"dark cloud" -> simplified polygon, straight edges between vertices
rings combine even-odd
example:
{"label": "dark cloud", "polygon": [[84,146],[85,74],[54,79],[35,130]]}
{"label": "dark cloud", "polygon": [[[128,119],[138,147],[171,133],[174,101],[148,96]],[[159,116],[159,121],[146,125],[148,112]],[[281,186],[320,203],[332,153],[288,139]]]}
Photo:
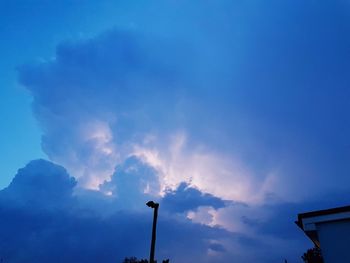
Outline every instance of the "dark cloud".
{"label": "dark cloud", "polygon": [[125,160],[122,164],[117,166],[114,173],[111,178],[111,180],[100,185],[100,190],[115,198],[118,203],[120,208],[129,209],[134,209],[140,206],[142,206],[150,199],[158,198],[160,187],[158,176],[156,170],[150,166],[142,162],[139,158],[132,156]]}
{"label": "dark cloud", "polygon": [[[49,212],[44,214],[2,210],[1,224],[2,234],[0,238],[1,245],[0,252],[6,262],[38,262],[63,262],[94,262],[98,261],[109,262],[120,262],[124,256],[148,257],[151,222],[152,213],[140,213],[120,212],[110,217],[104,219],[97,217],[86,217],[75,214]],[[208,239],[224,237],[229,235],[225,231],[166,218],[161,218],[158,227],[157,258],[170,257],[173,261],[186,262],[193,262],[193,257],[207,262],[206,255],[207,249],[211,247]],[[11,218],[10,223],[5,219]],[[19,220],[15,221],[16,216]]]}
{"label": "dark cloud", "polygon": [[41,159],[39,160],[32,161],[23,168],[18,170],[18,172],[8,187],[4,189],[0,192],[0,201],[6,200],[7,205],[15,206],[20,205],[20,206],[54,208],[69,205],[76,182],[74,178],[69,176],[67,172],[63,167]]}
{"label": "dark cloud", "polygon": [[170,190],[167,192],[162,200],[162,206],[172,212],[180,213],[195,209],[201,206],[210,206],[216,209],[221,208],[226,206],[225,201],[212,195],[207,193],[203,193],[197,189],[190,186],[187,183],[183,182],[173,191]]}
{"label": "dark cloud", "polygon": [[297,219],[297,214],[305,212],[320,210],[334,207],[338,207],[348,205],[348,201],[350,197],[350,191],[342,191],[342,192],[323,194],[317,196],[317,198],[308,200],[303,202],[298,202],[294,203],[290,202],[281,202],[273,204],[267,204],[262,206],[262,210],[270,211],[271,215],[268,221],[253,219],[246,217],[242,218],[243,222],[257,229],[259,233],[266,235],[266,234],[280,237],[286,239],[296,239],[303,240],[304,237],[301,231],[296,231],[296,226],[294,223]]}
{"label": "dark cloud", "polygon": [[[155,188],[159,190],[155,171],[136,157],[130,157],[125,163],[117,167],[111,181],[104,184],[102,190],[112,189],[112,196],[107,196],[101,192],[76,188],[75,180],[68,174],[64,168],[44,160],[33,161],[19,171],[9,186],[0,192],[0,255],[7,262],[13,263],[20,262],[94,262],[98,261],[111,262],[121,261],[125,256],[147,257],[148,253],[152,216],[152,212],[144,203],[150,196],[142,190],[149,179]],[[264,263],[284,257],[295,258],[295,253],[302,254],[304,248],[310,243],[293,222],[299,212],[322,208],[323,201],[307,203],[277,203],[255,208],[244,204],[228,203],[214,196],[204,193],[184,183],[174,190],[166,192],[163,198],[159,198],[160,210],[158,229],[157,254],[158,258],[170,258],[174,261],[183,262],[191,262],[195,259],[201,262],[227,262],[234,259],[238,262],[255,262],[258,258]],[[226,209],[227,205],[237,212],[240,219],[255,235],[251,235],[242,230],[230,232],[219,226],[213,227],[193,222],[180,214],[185,211],[196,211],[199,207],[210,206],[219,210]],[[338,194],[319,198],[333,200],[329,205],[339,205],[347,199],[348,194]],[[262,209],[271,214],[268,218],[257,219]],[[293,249],[289,249],[290,242],[295,242]],[[240,251],[232,250],[232,247],[238,247]],[[140,205],[132,205],[133,200]],[[129,200],[128,191],[133,198]],[[125,188],[118,192],[118,187]],[[249,253],[254,250],[254,256]],[[124,206],[124,200],[128,205]]]}
{"label": "dark cloud", "polygon": [[[128,195],[120,195],[114,203],[119,210],[111,210],[107,216],[102,213],[96,213],[93,203],[89,207],[81,203],[83,199],[87,197],[88,201],[94,200],[103,209],[111,209],[110,203],[99,195],[73,193],[75,182],[62,167],[43,160],[31,161],[25,168],[20,169],[9,187],[0,192],[0,227],[1,231],[0,240],[0,256],[7,262],[13,263],[26,261],[31,262],[94,262],[98,261],[109,262],[117,262],[126,256],[147,257],[152,221],[152,211],[142,202],[142,207],[137,210],[124,210],[120,203],[127,199]],[[205,256],[207,249],[211,248],[210,240],[232,235],[224,230],[197,224],[185,219],[174,218],[170,215],[161,215],[159,219],[157,253],[158,257],[169,258],[183,262],[192,262],[194,258],[202,258],[206,262]],[[144,167],[136,158],[130,158],[122,168],[118,167],[115,176],[135,176],[129,171],[140,172],[141,167],[143,172],[150,168]],[[128,186],[128,177],[119,179],[125,182],[124,187],[130,186],[129,190],[138,191],[137,185],[134,178],[130,178],[131,182]],[[121,169],[130,173],[120,174]],[[137,197],[134,202],[140,202]]]}
{"label": "dark cloud", "polygon": [[[183,60],[191,55],[178,45],[173,45],[169,42],[156,37],[151,37],[135,32],[119,30],[111,30],[96,37],[82,42],[67,42],[57,47],[55,59],[47,62],[19,67],[20,77],[20,82],[29,89],[34,98],[34,111],[37,117],[47,129],[43,147],[49,152],[57,142],[50,142],[51,137],[59,134],[51,134],[57,127],[48,125],[52,120],[54,124],[59,119],[50,119],[61,116],[61,122],[69,119],[92,118],[108,119],[111,110],[113,110],[122,124],[120,129],[125,129],[131,125],[135,125],[139,129],[148,129],[145,125],[153,119],[157,119],[166,113],[158,110],[159,104],[164,106],[167,112],[176,104],[176,93],[181,93],[177,84],[184,76],[184,70],[179,71]],[[162,120],[169,124],[171,120],[167,120],[164,115]],[[140,109],[144,110],[147,116],[142,116]],[[125,136],[130,136],[134,134],[121,133]],[[138,119],[139,123],[135,123],[135,118],[145,117]],[[70,117],[65,114],[72,113]]]}
{"label": "dark cloud", "polygon": [[[126,256],[147,257],[153,213],[143,202],[150,196],[143,193],[143,174],[147,180],[155,180],[156,174],[153,169],[135,157],[131,157],[122,165],[118,166],[112,179],[101,188],[117,187],[110,197],[101,192],[76,188],[74,179],[68,175],[64,168],[44,160],[33,161],[20,170],[9,187],[0,192],[0,231],[0,254],[6,262],[14,263],[23,261],[32,262],[94,262],[98,261],[117,262]],[[249,214],[243,222],[253,229],[257,229],[257,236],[253,237],[242,232],[230,232],[219,226],[212,227],[202,224],[195,223],[184,216],[180,216],[179,212],[194,210],[203,206],[211,206],[216,209],[225,209],[226,205],[235,206],[232,202],[228,203],[214,196],[204,193],[183,183],[175,191],[169,191],[160,200],[160,210],[158,226],[157,258],[170,258],[174,261],[183,262],[191,262],[195,259],[201,262],[227,262],[234,259],[238,262],[254,262],[259,257],[264,263],[279,258],[281,254],[291,255],[283,249],[265,254],[271,245],[263,239],[299,240],[291,229],[281,229],[290,213],[296,213],[298,209],[291,209],[288,204],[263,208],[275,212],[276,216],[269,221],[257,222],[249,221]],[[127,193],[118,195],[118,187],[124,186],[123,191],[130,192],[135,203],[140,202],[140,205],[133,205]],[[233,246],[240,246],[240,251],[231,250]],[[296,232],[302,237],[295,226],[290,222]],[[255,256],[249,255],[249,251],[255,251]],[[249,207],[241,204],[236,207]],[[124,200],[129,206],[123,205]]]}
{"label": "dark cloud", "polygon": [[219,252],[225,252],[226,250],[222,245],[217,243],[214,243],[210,245],[209,248],[214,251]]}

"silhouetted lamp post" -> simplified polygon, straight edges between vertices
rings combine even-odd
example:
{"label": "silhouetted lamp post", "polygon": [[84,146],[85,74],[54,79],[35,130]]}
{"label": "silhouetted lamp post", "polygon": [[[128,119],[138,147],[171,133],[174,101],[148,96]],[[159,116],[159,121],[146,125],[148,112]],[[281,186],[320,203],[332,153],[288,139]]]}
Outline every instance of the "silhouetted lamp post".
{"label": "silhouetted lamp post", "polygon": [[151,248],[150,253],[150,263],[154,263],[155,246],[156,236],[156,228],[158,212],[159,204],[152,201],[150,201],[146,203],[147,206],[154,209],[153,223],[152,232]]}

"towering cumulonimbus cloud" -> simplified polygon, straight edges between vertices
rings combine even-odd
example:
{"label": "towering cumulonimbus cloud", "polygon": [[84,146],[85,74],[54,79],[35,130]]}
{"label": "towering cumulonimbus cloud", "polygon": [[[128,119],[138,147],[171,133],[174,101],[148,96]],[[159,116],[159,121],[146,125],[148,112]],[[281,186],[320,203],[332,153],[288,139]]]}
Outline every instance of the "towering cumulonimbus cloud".
{"label": "towering cumulonimbus cloud", "polygon": [[[34,98],[34,112],[43,127],[44,134],[42,139],[43,149],[51,159],[65,166],[77,178],[81,186],[98,189],[100,184],[109,179],[116,165],[121,163],[131,155],[135,155],[154,167],[158,172],[161,187],[159,194],[167,188],[175,188],[181,181],[186,181],[214,194],[228,198],[252,200],[260,197],[250,196],[255,187],[249,172],[239,160],[210,151],[211,145],[203,144],[202,139],[194,139],[191,129],[188,124],[199,121],[197,116],[190,111],[190,107],[200,105],[191,99],[197,100],[198,84],[189,77],[191,73],[183,64],[195,59],[195,55],[191,55],[190,49],[153,39],[146,38],[139,34],[122,32],[116,30],[78,44],[64,44],[58,47],[56,56],[53,60],[30,66],[25,66],[20,69],[21,81],[31,92]],[[234,187],[221,192],[219,188],[225,187],[224,181],[234,183]],[[190,142],[187,136],[192,136]],[[193,146],[188,145],[189,141]]]}
{"label": "towering cumulonimbus cloud", "polygon": [[[80,187],[102,191],[106,195],[118,195],[118,187],[130,183],[159,198],[176,189],[183,183],[216,198],[259,207],[314,198],[325,192],[343,191],[346,185],[349,168],[347,143],[350,126],[348,120],[349,106],[348,102],[349,62],[346,58],[349,36],[341,21],[330,19],[330,14],[348,21],[340,4],[322,4],[287,1],[282,5],[276,1],[241,3],[234,1],[207,1],[197,6],[198,2],[172,1],[153,4],[156,8],[132,14],[115,29],[85,40],[62,43],[51,60],[19,67],[20,81],[33,95],[33,109],[43,131],[42,147],[50,159],[64,166],[76,179]],[[253,218],[242,222],[241,215],[250,213],[250,207],[240,206],[238,216],[234,213],[238,208],[231,205],[216,209],[205,205],[188,211],[187,216],[198,223],[223,226],[231,231],[251,229]],[[131,160],[146,168],[130,175],[134,165]],[[266,220],[272,216],[261,209],[259,213]],[[331,39],[337,39],[332,48],[327,44]],[[120,174],[118,181],[111,177]],[[128,170],[120,173],[120,166]],[[123,26],[132,22],[134,27]],[[140,198],[139,192],[133,198]],[[155,173],[149,178],[150,171]]]}
{"label": "towering cumulonimbus cloud", "polygon": [[[121,256],[115,249],[125,243],[131,255],[144,255],[145,225],[143,212],[145,200],[152,199],[159,201],[163,210],[160,225],[166,235],[160,235],[160,256],[171,255],[180,262],[257,262],[276,262],[285,257],[298,259],[306,247],[306,240],[295,234],[294,217],[298,212],[317,208],[328,199],[331,205],[346,204],[349,166],[348,156],[349,112],[349,68],[348,49],[350,42],[348,31],[349,17],[340,3],[304,1],[192,1],[150,1],[148,9],[138,8],[129,13],[122,14],[117,28],[84,40],[60,43],[53,58],[19,67],[19,82],[30,91],[33,98],[33,111],[43,132],[42,147],[50,160],[65,167],[72,177],[61,167],[41,161],[33,162],[20,172],[8,188],[0,192],[1,226],[8,226],[0,247],[0,253],[12,257],[10,262],[24,262],[26,254],[43,262],[101,261]],[[30,222],[22,227],[25,234],[5,242],[22,223],[11,219],[20,217]],[[8,200],[17,200],[20,208],[12,209],[7,206]],[[66,258],[60,258],[62,250],[69,252]],[[37,248],[49,245],[40,255]],[[22,254],[14,250],[23,246]],[[30,185],[45,185],[42,189]],[[58,217],[57,208],[64,213]],[[323,202],[314,202],[317,197]],[[97,242],[91,242],[91,235]],[[136,245],[134,235],[138,236]]]}

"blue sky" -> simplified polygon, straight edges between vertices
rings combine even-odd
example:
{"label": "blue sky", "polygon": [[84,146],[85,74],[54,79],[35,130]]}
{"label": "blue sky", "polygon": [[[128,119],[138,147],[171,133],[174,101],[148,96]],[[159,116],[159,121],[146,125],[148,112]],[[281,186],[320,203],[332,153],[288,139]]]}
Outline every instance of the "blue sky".
{"label": "blue sky", "polygon": [[[105,247],[87,242],[77,245],[88,234],[94,235],[103,244],[122,242],[126,235],[117,225],[135,234],[146,226],[141,219],[148,213],[143,203],[151,198],[159,201],[164,208],[163,233],[159,235],[164,244],[159,250],[160,256],[169,256],[182,262],[204,256],[201,262],[225,262],[234,257],[239,262],[254,262],[257,258],[269,262],[287,257],[293,262],[299,262],[300,255],[311,245],[293,224],[296,213],[347,204],[350,163],[349,75],[350,65],[350,3],[344,0],[334,1],[167,1],[61,1],[57,3],[46,1],[3,1],[0,5],[0,28],[4,40],[0,42],[1,58],[1,145],[0,207],[10,219],[19,214],[30,222],[41,220],[44,226],[37,228],[32,223],[25,227],[24,232],[35,233],[38,247],[48,244],[47,254],[37,254],[31,240],[18,236],[1,251],[12,262],[21,262],[21,254],[15,256],[12,249],[23,243],[23,255],[32,260],[54,260],[49,257],[61,249],[70,251],[64,261],[88,260],[73,251],[91,248],[97,258]],[[189,243],[196,245],[185,259],[179,250],[187,237],[176,232],[177,227],[193,233]],[[142,232],[139,242],[129,246],[124,252],[140,256],[145,255],[143,242],[148,236]],[[105,255],[106,262],[124,255],[112,249]],[[3,225],[15,230],[19,222],[4,219]],[[47,218],[54,217],[58,211],[63,211],[62,219],[52,222]],[[66,236],[72,237],[63,247],[57,243]],[[99,229],[116,235],[98,236]],[[123,213],[124,217],[113,222],[117,213]],[[247,259],[246,255],[253,249],[257,253]],[[173,241],[167,241],[166,235],[174,235]],[[46,236],[47,230],[57,234]]]}

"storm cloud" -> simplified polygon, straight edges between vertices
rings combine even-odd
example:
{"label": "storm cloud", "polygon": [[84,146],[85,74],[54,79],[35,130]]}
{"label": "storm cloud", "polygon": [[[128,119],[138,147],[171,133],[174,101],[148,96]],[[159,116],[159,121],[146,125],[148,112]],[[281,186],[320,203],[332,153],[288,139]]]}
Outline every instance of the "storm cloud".
{"label": "storm cloud", "polygon": [[[62,209],[69,219],[55,230],[69,231],[62,226],[78,225],[96,231],[91,234],[99,241],[97,226],[106,227],[103,231],[117,233],[109,240],[116,245],[124,243],[133,255],[145,255],[144,245],[131,246],[131,239],[121,241],[124,231],[136,229],[147,228],[142,220],[145,200],[152,198],[164,205],[164,219],[159,219],[166,234],[159,239],[167,245],[159,255],[170,255],[183,263],[181,248],[192,247],[190,257],[211,261],[227,262],[233,256],[240,262],[279,260],[285,257],[298,258],[307,244],[305,238],[294,233],[294,216],[301,210],[320,207],[331,195],[332,205],[341,205],[348,194],[350,112],[349,103],[349,10],[344,3],[320,3],[313,1],[199,1],[188,3],[184,1],[152,1],[149,8],[128,13],[117,27],[88,39],[60,43],[52,58],[18,67],[19,81],[33,95],[33,111],[42,129],[42,148],[50,160],[63,166],[76,179],[71,179],[62,167],[54,184],[61,185],[57,190],[38,192],[38,196],[45,195]],[[44,207],[48,205],[34,194],[35,176],[21,186],[22,175],[20,171],[9,187],[1,192],[2,199],[19,198],[25,206],[33,200]],[[78,248],[94,246],[78,234],[84,245]],[[62,207],[55,194],[66,197]],[[33,162],[28,167],[28,174],[37,169]],[[105,255],[121,256],[114,249]],[[110,243],[101,237],[99,244]],[[68,214],[66,204],[74,211]],[[61,233],[48,237],[69,235]],[[186,229],[188,236],[178,229]],[[190,236],[199,240],[185,239]],[[12,255],[10,249],[5,254]]]}
{"label": "storm cloud", "polygon": [[[75,185],[75,180],[67,174],[64,168],[44,160],[36,160],[31,162],[25,167],[19,170],[9,187],[0,192],[0,227],[2,235],[0,237],[0,255],[7,262],[39,261],[60,262],[94,262],[98,261],[109,262],[121,261],[125,256],[137,256],[143,259],[148,253],[152,213],[145,205],[138,207],[125,207],[123,195],[118,197],[110,195],[103,200],[95,196],[89,196],[90,206],[86,206],[83,199],[87,197],[79,192],[74,193]],[[157,254],[158,258],[170,258],[174,261],[183,262],[193,262],[193,258],[205,262],[210,262],[218,260],[224,262],[231,259],[240,260],[246,259],[251,260],[258,258],[261,251],[252,256],[246,255],[246,250],[255,249],[265,243],[241,233],[228,231],[218,226],[208,226],[204,224],[196,223],[184,215],[174,215],[170,206],[166,204],[169,197],[160,198],[162,212],[159,218]],[[222,207],[219,199],[193,189],[185,189],[183,185],[173,193],[169,193],[171,200],[183,201],[183,191],[187,192],[187,208],[199,208],[202,204],[210,207],[214,200],[213,210],[218,203]],[[231,250],[234,245],[243,247],[244,251]],[[111,210],[109,214],[103,213],[97,209]],[[267,254],[264,258],[275,258],[275,254]],[[125,190],[135,190],[134,186],[129,187]],[[64,202],[65,206],[58,204],[58,200]]]}
{"label": "storm cloud", "polygon": [[[345,156],[349,156],[347,135],[349,131],[348,105],[349,89],[345,86],[349,79],[347,53],[349,40],[345,22],[346,16],[340,4],[301,3],[300,1],[282,4],[272,1],[264,5],[258,1],[254,4],[243,3],[239,5],[229,1],[202,4],[201,9],[203,13],[194,19],[189,15],[194,10],[180,2],[158,5],[169,18],[163,18],[162,25],[155,26],[156,18],[145,21],[145,16],[131,17],[137,24],[145,22],[144,27],[114,29],[87,40],[66,42],[58,46],[53,59],[19,68],[20,82],[32,93],[34,113],[43,130],[42,147],[49,158],[63,165],[78,178],[78,184],[94,189],[111,175],[116,164],[121,163],[130,155],[138,155],[158,169],[161,177],[161,188],[174,187],[183,181],[190,181],[198,187],[216,195],[248,202],[264,200],[267,195],[276,194],[278,198],[296,201],[330,189],[340,191],[338,182],[345,182],[349,168]],[[177,17],[171,5],[184,8],[184,21],[188,26],[187,30],[181,22],[177,29],[171,18]],[[310,192],[308,187],[315,179],[321,182]],[[337,173],[337,183],[330,179],[331,173]],[[192,38],[188,38],[191,28],[195,33]],[[166,24],[173,34],[166,34]],[[329,20],[334,14],[339,20]],[[335,46],[330,49],[330,40]],[[224,188],[219,191],[217,185]]]}
{"label": "storm cloud", "polygon": [[[0,248],[0,255],[7,262],[39,261],[44,262],[74,262],[78,261],[87,262],[94,262],[98,261],[109,262],[121,261],[125,256],[133,256],[146,257],[148,250],[152,214],[143,203],[143,209],[131,209],[127,210],[122,206],[115,212],[106,217],[97,212],[92,207],[88,208],[80,203],[81,196],[73,194],[75,180],[61,167],[45,160],[37,160],[31,162],[16,175],[9,187],[0,192],[1,227]],[[179,244],[185,245],[194,242],[196,249],[193,253],[204,254],[211,246],[209,240],[233,235],[223,230],[193,224],[188,220],[177,220],[167,216],[161,216],[159,223],[159,257],[170,255],[182,262],[191,262],[191,250],[186,251],[186,255],[180,252]],[[108,209],[108,200],[98,204]],[[55,206],[59,200],[67,206]],[[191,241],[188,237],[189,233],[195,239]],[[114,202],[117,207],[118,202]]]}

